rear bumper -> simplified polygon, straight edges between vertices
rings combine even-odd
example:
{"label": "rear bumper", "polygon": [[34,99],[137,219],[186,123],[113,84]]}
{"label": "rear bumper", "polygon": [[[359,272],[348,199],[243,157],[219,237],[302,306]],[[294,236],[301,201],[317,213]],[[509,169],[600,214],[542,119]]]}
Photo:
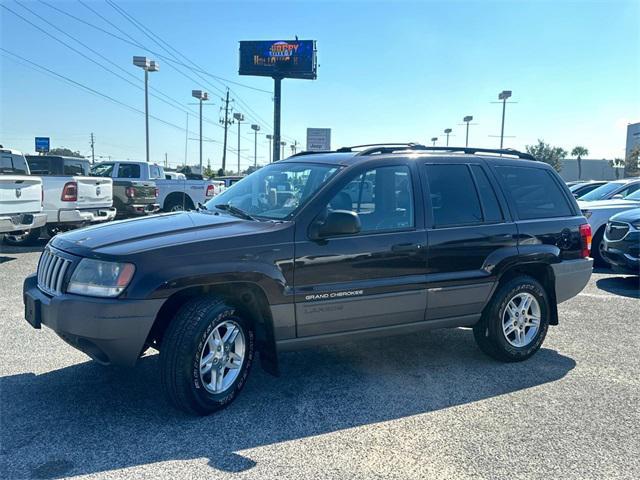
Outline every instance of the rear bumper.
{"label": "rear bumper", "polygon": [[37,276],[33,275],[26,278],[23,285],[23,298],[25,306],[25,318],[35,328],[39,328],[43,324],[50,328],[66,342],[102,364],[126,366],[134,365],[141,352],[157,314],[164,299],[143,300],[105,299],[67,294],[52,297],[45,294],[37,288]]}
{"label": "rear bumper", "polygon": [[126,205],[123,212],[117,212],[126,216],[142,216],[151,214],[156,213],[160,210],[160,205],[156,203],[154,204],[130,204]]}
{"label": "rear bumper", "polygon": [[97,223],[112,220],[116,214],[116,209],[112,207],[107,208],[85,209],[80,209],[60,210],[58,213],[58,223]]}
{"label": "rear bumper", "polygon": [[8,215],[0,216],[0,233],[6,233],[27,230],[41,227],[45,225],[47,221],[47,213],[38,213],[28,214],[24,214]]}
{"label": "rear bumper", "polygon": [[593,259],[589,258],[564,261],[560,263],[551,265],[555,278],[555,287],[556,301],[558,304],[567,300],[575,296],[582,291],[588,282],[592,273],[593,263]]}

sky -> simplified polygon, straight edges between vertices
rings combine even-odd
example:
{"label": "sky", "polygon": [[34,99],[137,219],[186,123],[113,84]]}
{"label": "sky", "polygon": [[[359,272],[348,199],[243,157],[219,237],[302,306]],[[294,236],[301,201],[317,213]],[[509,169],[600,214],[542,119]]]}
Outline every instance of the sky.
{"label": "sky", "polygon": [[[198,163],[198,116],[191,89],[208,90],[211,99],[203,108],[204,163],[217,169],[221,166],[223,130],[219,122],[223,93],[230,86],[234,111],[244,113],[247,122],[241,124],[240,146],[242,170],[254,163],[254,137],[248,123],[261,125],[257,151],[259,165],[268,162],[267,133],[273,133],[272,79],[238,75],[238,41],[243,40],[317,39],[318,80],[283,80],[282,132],[288,144],[295,140],[305,149],[306,127],[332,128],[332,147],[377,142],[428,142],[436,136],[443,145],[445,128],[453,128],[450,145],[465,145],[464,116],[473,115],[469,145],[498,148],[502,107],[497,103],[499,91],[510,90],[514,93],[506,107],[505,146],[522,150],[539,139],[569,151],[578,144],[587,147],[591,158],[624,157],[626,124],[640,121],[640,0],[591,2],[544,1],[350,2],[300,1],[291,2],[149,1],[0,1],[0,144],[33,153],[35,136],[50,136],[52,147],[66,147],[90,155],[90,134],[94,134],[96,159],[145,159],[143,71],[131,64],[133,55],[145,55],[159,62],[160,71],[150,74],[150,121],[150,159],[173,166],[184,163],[185,146],[189,165]],[[228,168],[237,168],[238,125],[233,124],[229,132]],[[197,64],[205,73],[197,73],[183,65]],[[145,36],[140,24],[156,37]],[[181,65],[171,60],[178,51]]]}

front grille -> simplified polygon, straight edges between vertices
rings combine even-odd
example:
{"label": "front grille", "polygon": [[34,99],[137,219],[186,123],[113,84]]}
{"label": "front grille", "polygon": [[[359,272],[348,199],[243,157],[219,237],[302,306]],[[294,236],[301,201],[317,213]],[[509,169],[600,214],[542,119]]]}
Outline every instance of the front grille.
{"label": "front grille", "polygon": [[48,294],[53,296],[61,294],[65,275],[72,263],[71,260],[66,259],[47,248],[43,252],[38,265],[37,276],[39,289]]}
{"label": "front grille", "polygon": [[609,222],[606,228],[606,236],[607,240],[616,241],[622,239],[626,235],[629,230],[629,224],[622,222],[613,221]]}

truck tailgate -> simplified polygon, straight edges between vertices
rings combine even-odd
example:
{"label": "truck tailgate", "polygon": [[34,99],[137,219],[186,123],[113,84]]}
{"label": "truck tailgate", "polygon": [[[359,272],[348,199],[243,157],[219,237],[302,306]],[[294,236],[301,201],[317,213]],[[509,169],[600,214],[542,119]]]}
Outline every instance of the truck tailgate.
{"label": "truck tailgate", "polygon": [[75,205],[76,208],[102,208],[112,206],[113,182],[110,178],[98,177],[91,177],[77,176],[72,179],[77,182],[78,192],[77,201]]}
{"label": "truck tailgate", "polygon": [[42,209],[42,182],[39,177],[35,177],[16,175],[2,175],[0,178],[0,214],[29,213],[40,212]]}

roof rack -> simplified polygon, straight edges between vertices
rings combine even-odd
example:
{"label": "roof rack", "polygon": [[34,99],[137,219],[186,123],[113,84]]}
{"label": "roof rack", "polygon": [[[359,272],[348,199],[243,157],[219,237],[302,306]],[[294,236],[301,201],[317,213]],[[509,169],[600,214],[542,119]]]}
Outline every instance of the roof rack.
{"label": "roof rack", "polygon": [[397,152],[416,151],[430,151],[453,152],[459,152],[467,154],[488,153],[493,154],[514,156],[522,159],[533,160],[537,160],[531,154],[512,149],[492,149],[471,147],[427,146],[415,143],[391,143],[387,144],[359,145],[351,147],[343,147],[337,150],[339,152],[352,152],[354,148],[370,147],[360,151],[356,152],[356,156],[361,156],[377,154],[384,154]]}
{"label": "roof rack", "polygon": [[288,158],[303,156],[309,155],[320,154],[335,153],[334,151],[330,150],[314,151],[308,150],[306,151],[301,151],[289,156]]}

